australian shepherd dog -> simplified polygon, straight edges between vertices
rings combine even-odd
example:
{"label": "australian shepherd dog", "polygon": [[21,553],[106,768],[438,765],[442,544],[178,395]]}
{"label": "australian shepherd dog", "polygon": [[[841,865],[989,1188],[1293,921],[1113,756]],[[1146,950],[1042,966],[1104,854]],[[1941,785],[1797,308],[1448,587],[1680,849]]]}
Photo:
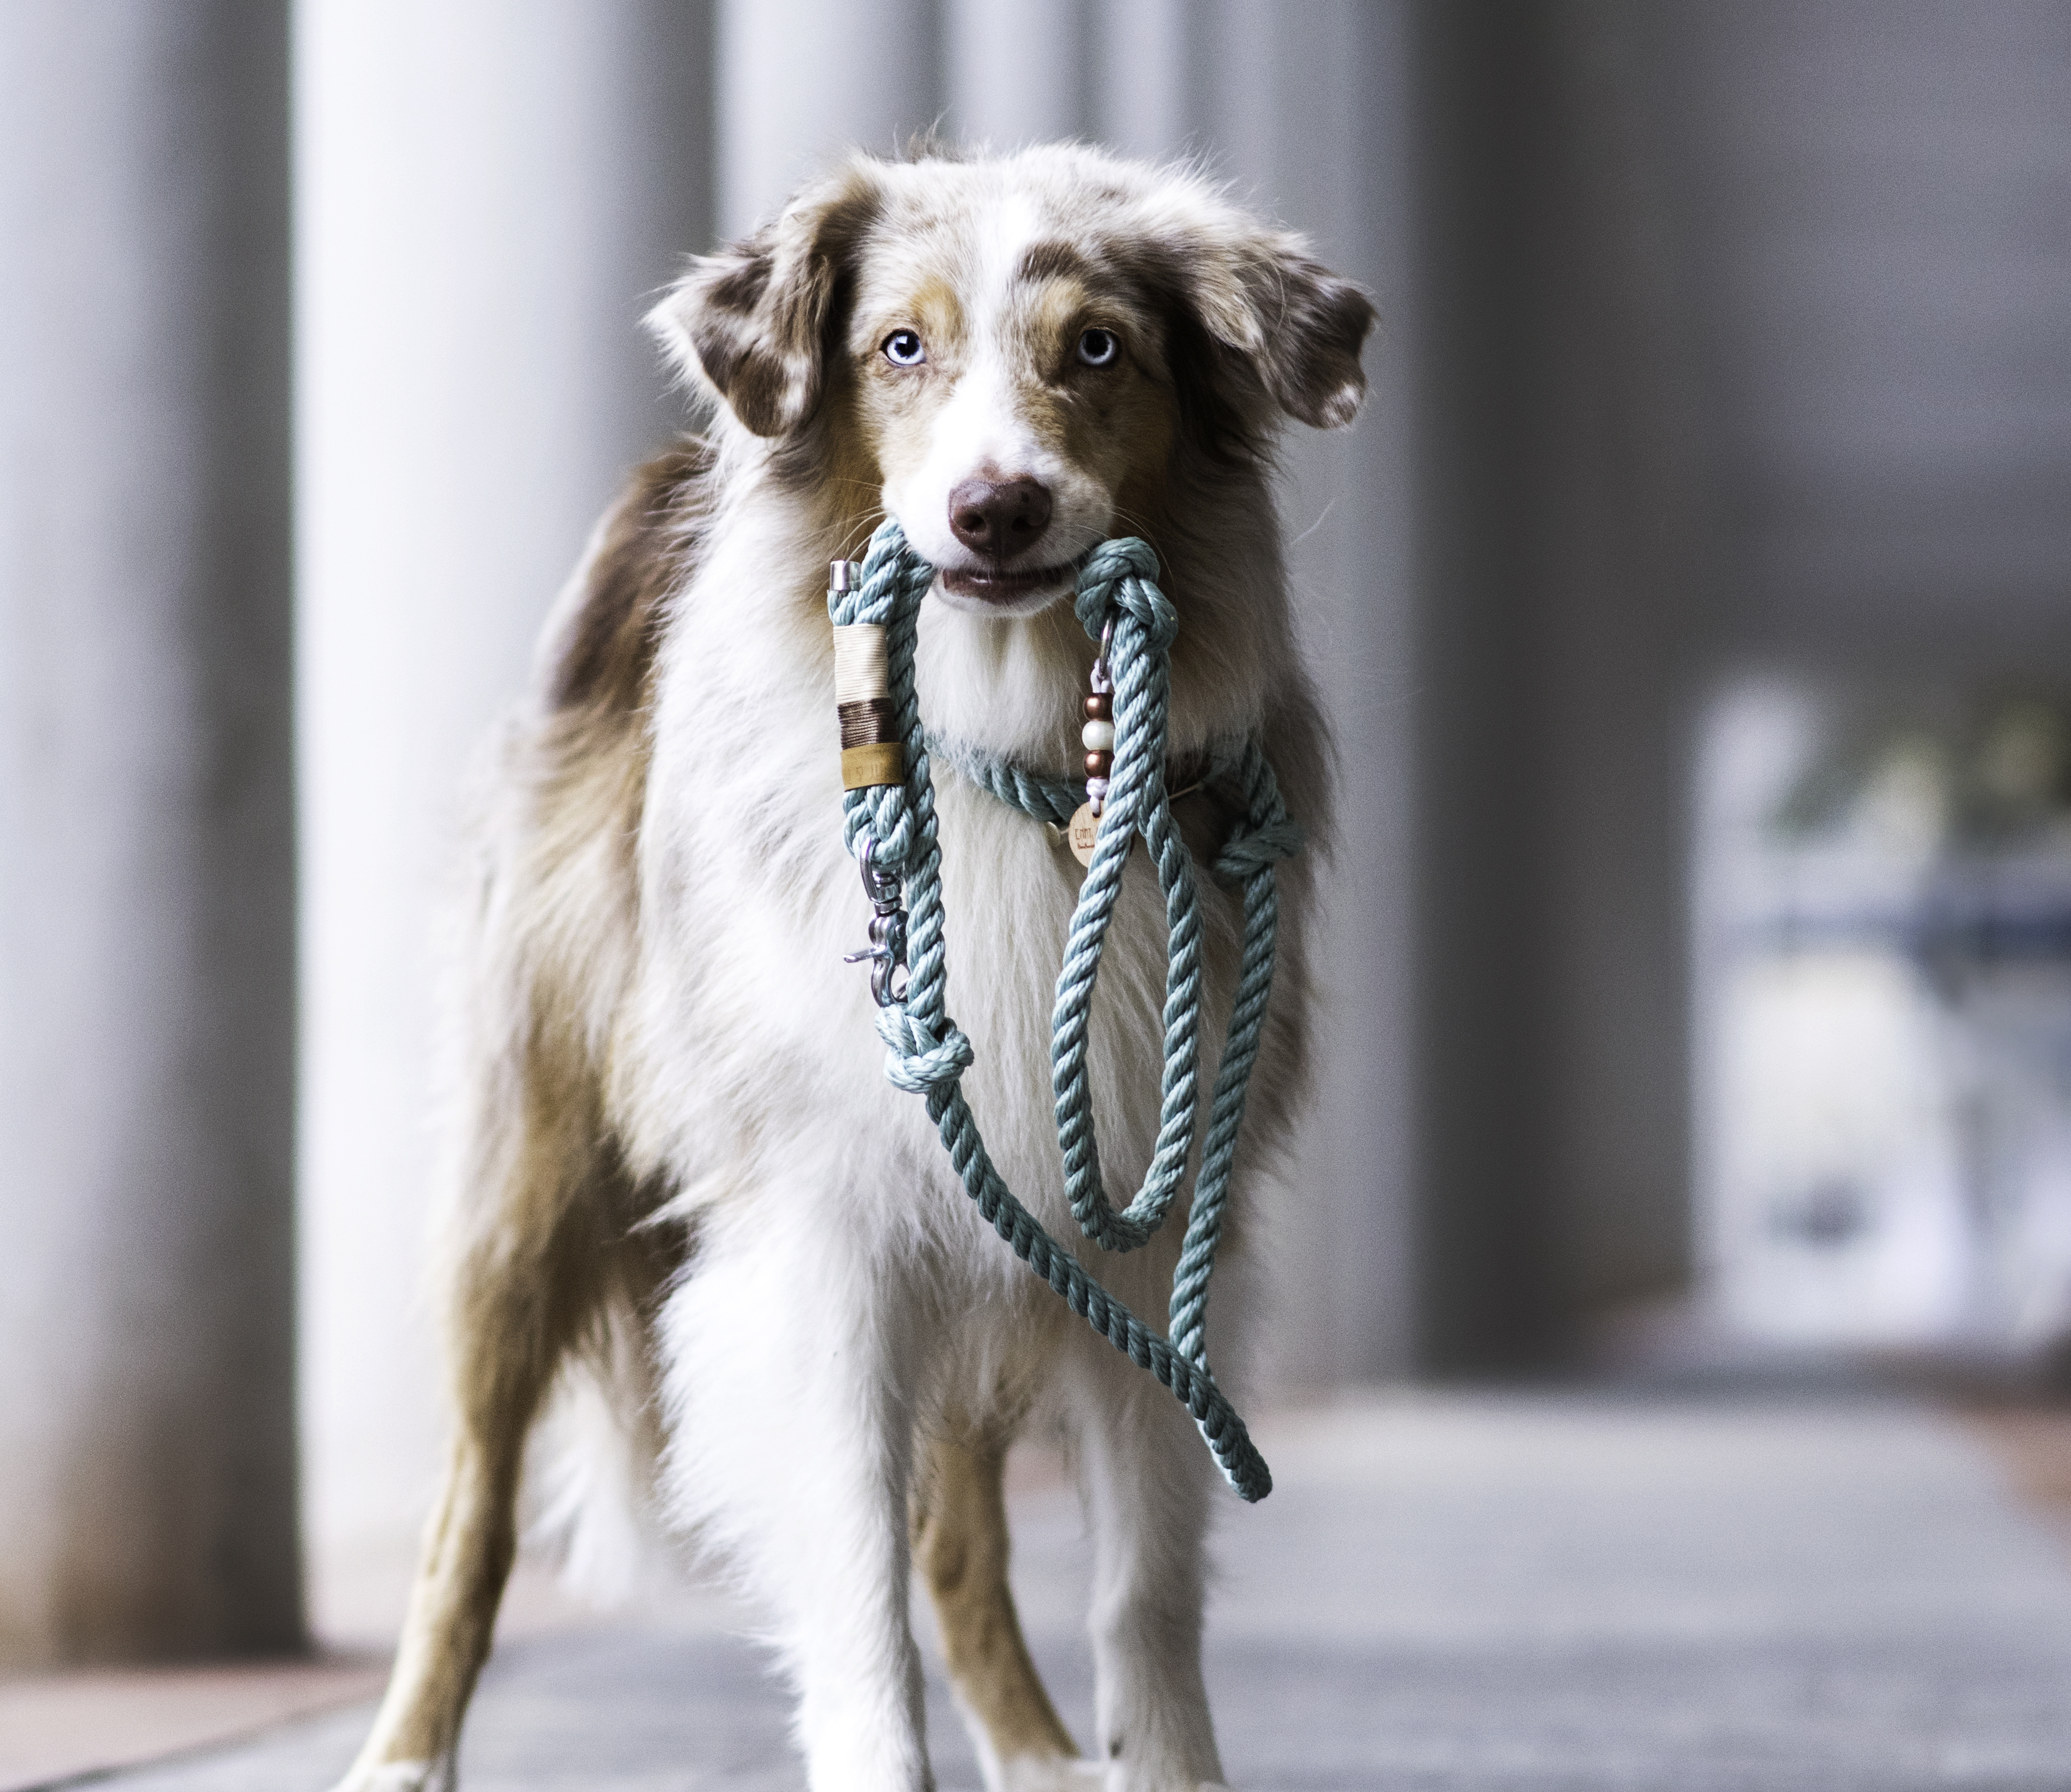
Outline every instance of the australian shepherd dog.
{"label": "australian shepherd dog", "polygon": [[[919,614],[917,690],[928,733],[1062,780],[1073,775],[1094,647],[1072,615],[1075,563],[1107,537],[1141,536],[1181,621],[1171,658],[1170,764],[1256,738],[1313,845],[1327,835],[1327,746],[1298,646],[1272,494],[1273,442],[1285,419],[1339,427],[1361,403],[1368,299],[1198,174],[1056,146],[999,158],[850,158],[735,248],[692,262],[651,322],[709,413],[704,429],[634,475],[547,624],[532,693],[489,752],[453,943],[446,1187],[437,1261],[456,1432],[388,1696],[347,1789],[395,1792],[451,1783],[458,1733],[515,1551],[520,1471],[535,1419],[579,1393],[615,1417],[621,1467],[588,1429],[576,1486],[630,1491],[666,1532],[725,1559],[771,1614],[813,1792],[917,1792],[931,1786],[908,1589],[915,1569],[936,1604],[949,1672],[992,1788],[1190,1792],[1223,1780],[1201,1671],[1204,1540],[1216,1475],[1186,1411],[1032,1277],[973,1207],[918,1100],[886,1084],[867,970],[843,966],[871,917],[843,832],[827,571],[889,515],[939,574]],[[1163,1312],[1183,1220],[1140,1252],[1108,1259],[1085,1243],[1064,1200],[1048,1052],[1053,989],[1082,870],[1054,834],[936,759],[952,1011],[977,1052],[963,1085],[1008,1185],[1138,1314]],[[1031,1424],[1062,1439],[1094,1536],[1095,1728],[1084,1759],[1033,1671],[1008,1592],[1002,1458]],[[1159,1123],[1166,929],[1157,883],[1141,854],[1125,871],[1092,1023],[1092,1089],[1102,1153],[1130,1187],[1150,1161]],[[1300,1109],[1312,852],[1282,868],[1280,962],[1237,1167],[1211,1338],[1222,1361],[1237,1351],[1257,1236],[1244,1221]],[[1239,960],[1237,899],[1202,876],[1205,1087]],[[1212,862],[1235,812],[1212,786],[1176,797],[1174,812],[1199,863]]]}

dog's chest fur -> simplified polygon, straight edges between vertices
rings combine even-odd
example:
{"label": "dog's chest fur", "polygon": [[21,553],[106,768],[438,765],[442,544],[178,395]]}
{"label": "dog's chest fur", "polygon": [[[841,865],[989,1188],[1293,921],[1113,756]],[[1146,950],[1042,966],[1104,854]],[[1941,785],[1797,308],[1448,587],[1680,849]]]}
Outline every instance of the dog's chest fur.
{"label": "dog's chest fur", "polygon": [[[938,1273],[1018,1286],[1023,1273],[973,1215],[920,1101],[887,1084],[864,968],[841,962],[863,941],[870,912],[843,839],[823,568],[800,556],[781,500],[718,541],[677,602],[657,667],[650,769],[638,856],[638,969],[613,1031],[612,1105],[634,1162],[663,1174],[679,1212],[731,1203],[833,1202],[840,1222],[876,1234],[875,1250],[924,1253]],[[1048,1049],[1055,984],[1082,870],[1044,827],[937,765],[950,1011],[977,1050],[965,1084],[996,1162],[1017,1192],[1060,1234],[1070,1231],[1052,1117]],[[1060,772],[1068,765],[1091,643],[1073,651],[1056,618],[999,627],[1003,640],[973,643],[969,618],[927,615],[920,672],[923,716],[930,728]],[[1093,1085],[1109,1187],[1122,1199],[1148,1163],[1159,1111],[1166,962],[1163,903],[1143,855],[1133,859],[1102,959],[1093,1035]],[[1202,875],[1208,1015],[1225,1013],[1236,967],[1234,904]],[[1204,1080],[1213,1077],[1213,1025],[1204,1027]]]}

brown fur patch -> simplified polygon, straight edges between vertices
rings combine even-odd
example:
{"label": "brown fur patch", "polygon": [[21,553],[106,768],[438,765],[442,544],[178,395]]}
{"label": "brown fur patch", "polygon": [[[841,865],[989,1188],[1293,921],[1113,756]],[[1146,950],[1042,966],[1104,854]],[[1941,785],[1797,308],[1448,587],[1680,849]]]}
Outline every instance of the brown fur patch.
{"label": "brown fur patch", "polygon": [[846,356],[839,356],[828,365],[822,402],[811,424],[775,445],[769,465],[777,482],[793,493],[816,498],[826,513],[830,531],[829,557],[858,557],[884,513],[881,501],[884,476],[873,433],[864,416],[855,371]]}
{"label": "brown fur patch", "polygon": [[1093,264],[1081,248],[1065,241],[1049,240],[1032,244],[1023,251],[1014,274],[1015,281],[1031,283],[1064,277],[1084,278],[1092,273]]}
{"label": "brown fur patch", "polygon": [[700,258],[657,314],[709,384],[751,431],[763,437],[783,437],[810,423],[821,402],[826,356],[841,334],[855,256],[883,204],[876,178],[858,164],[807,191],[776,219],[720,255]]}
{"label": "brown fur patch", "polygon": [[589,584],[577,622],[548,680],[547,700],[556,711],[586,707],[611,712],[625,712],[645,704],[662,605],[694,557],[713,463],[712,450],[702,441],[689,440],[638,470],[613,515],[591,571]]}
{"label": "brown fur patch", "polygon": [[1243,359],[1215,338],[1188,297],[1188,259],[1179,251],[1147,243],[1124,250],[1122,258],[1146,306],[1159,318],[1163,334],[1166,368],[1172,388],[1180,433],[1200,455],[1223,467],[1235,468],[1254,463],[1262,451],[1261,431],[1253,418],[1257,408],[1260,383]]}

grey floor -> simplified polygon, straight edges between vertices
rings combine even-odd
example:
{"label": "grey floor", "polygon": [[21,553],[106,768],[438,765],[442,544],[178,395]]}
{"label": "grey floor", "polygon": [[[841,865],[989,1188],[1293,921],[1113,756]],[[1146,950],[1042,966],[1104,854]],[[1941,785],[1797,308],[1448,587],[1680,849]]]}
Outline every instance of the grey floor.
{"label": "grey floor", "polygon": [[[1245,1792],[1913,1792],[1913,1788],[2071,1789],[2071,1562],[2056,1537],[2010,1501],[1989,1459],[1949,1421],[1900,1402],[1832,1397],[1665,1400],[1550,1396],[1390,1397],[1260,1426],[1280,1485],[1260,1508],[1230,1505],[1218,1538],[1224,1570],[1212,1618],[1208,1671],[1231,1783]],[[475,1706],[463,1761],[467,1792],[765,1792],[802,1785],[785,1743],[784,1704],[748,1643],[681,1616],[528,1638],[498,1651]],[[1018,1499],[1016,1577],[1036,1651],[1069,1722],[1085,1737],[1092,1687],[1078,1632],[1086,1556],[1074,1499],[1060,1486]],[[322,1792],[349,1757],[367,1716],[363,1708],[275,1733],[232,1750],[98,1782],[124,1792]],[[938,1680],[929,1689],[936,1761],[945,1787],[976,1787],[976,1769]]]}

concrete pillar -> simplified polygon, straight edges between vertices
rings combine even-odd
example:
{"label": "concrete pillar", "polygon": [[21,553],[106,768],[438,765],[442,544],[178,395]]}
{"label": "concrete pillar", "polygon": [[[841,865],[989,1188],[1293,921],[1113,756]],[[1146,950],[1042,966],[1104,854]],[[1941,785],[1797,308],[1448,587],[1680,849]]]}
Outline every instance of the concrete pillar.
{"label": "concrete pillar", "polygon": [[1416,7],[1417,298],[1415,715],[1418,1361],[1436,1372],[1534,1367],[1573,1351],[1606,1309],[1672,1292],[1688,1270],[1685,864],[1695,611],[1719,588],[1727,555],[1707,512],[1716,490],[1702,472],[1694,358],[1675,338],[1683,293],[1665,180],[1653,35],[1682,15],[1639,6],[1549,10],[1507,0],[1434,0]]}
{"label": "concrete pillar", "polygon": [[1667,128],[1676,104],[1661,80],[1664,53],[1704,8],[1663,8],[1627,0],[1617,6],[1560,10],[1544,35],[1544,147],[1533,154],[1534,360],[1531,527],[1536,740],[1528,752],[1540,811],[1532,829],[1548,1028],[1538,1068],[1549,1126],[1539,1161],[1552,1206],[1552,1250],[1546,1263],[1567,1345],[1584,1347],[1604,1315],[1675,1293],[1691,1272],[1690,825],[1704,614],[1733,602],[1734,564],[1708,441],[1720,415],[1703,396],[1704,359],[1691,334],[1678,229],[1704,212],[1681,194]]}
{"label": "concrete pillar", "polygon": [[1187,139],[1196,127],[1195,50],[1204,43],[1205,28],[1218,9],[1212,6],[1190,8],[1181,0],[1107,0],[1096,9],[1088,35],[1092,126],[1102,142],[1125,154],[1155,158],[1173,155],[1194,146]]}
{"label": "concrete pillar", "polygon": [[21,0],[0,10],[0,1663],[154,1659],[293,1648],[302,1637],[296,1497],[293,1244],[293,856],[291,765],[287,6],[262,0]]}
{"label": "concrete pillar", "polygon": [[1534,662],[1529,582],[1532,166],[1543,48],[1528,7],[1505,0],[1425,0],[1414,18],[1417,344],[1413,802],[1414,1050],[1419,1367],[1442,1374],[1516,1368],[1544,1350],[1555,1327],[1543,1081],[1535,1074],[1548,1041],[1535,877]]}
{"label": "concrete pillar", "polygon": [[1397,0],[1319,0],[1294,8],[1259,0],[1220,0],[1188,13],[1191,140],[1265,210],[1311,236],[1327,264],[1368,287],[1381,314],[1365,356],[1370,396],[1351,430],[1325,434],[1290,425],[1279,494],[1299,621],[1339,754],[1339,840],[1321,888],[1323,923],[1317,937],[1320,1037],[1314,1108],[1276,1236],[1282,1292],[1267,1344],[1273,1380],[1308,1387],[1404,1372],[1412,1362],[1416,1303],[1413,1272],[1410,839],[1415,681],[1410,655],[1414,523],[1411,442],[1416,318],[1411,311],[1410,7]]}
{"label": "concrete pillar", "polygon": [[384,1552],[414,1528],[433,1473],[442,1421],[420,1280],[428,1189],[433,916],[455,850],[463,769],[493,716],[521,690],[538,627],[597,515],[630,468],[687,420],[638,319],[682,257],[711,240],[711,17],[684,0],[304,0],[297,35],[300,719],[306,900],[303,950],[305,1398],[312,1535],[331,1560],[358,1542]]}

